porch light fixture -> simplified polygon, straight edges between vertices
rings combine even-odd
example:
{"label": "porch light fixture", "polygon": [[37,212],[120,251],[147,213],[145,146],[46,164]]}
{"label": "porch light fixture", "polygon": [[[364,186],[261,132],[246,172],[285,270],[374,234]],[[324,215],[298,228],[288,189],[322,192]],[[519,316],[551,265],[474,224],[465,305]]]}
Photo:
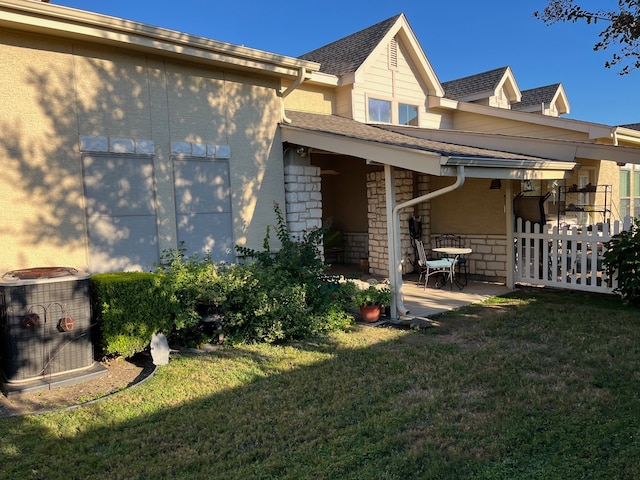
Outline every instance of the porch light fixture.
{"label": "porch light fixture", "polygon": [[306,148],[302,146],[298,146],[296,149],[296,152],[299,156],[304,157],[305,157],[307,153],[307,149]]}
{"label": "porch light fixture", "polygon": [[491,179],[490,189],[501,189],[501,180],[499,179],[493,179],[492,181]]}

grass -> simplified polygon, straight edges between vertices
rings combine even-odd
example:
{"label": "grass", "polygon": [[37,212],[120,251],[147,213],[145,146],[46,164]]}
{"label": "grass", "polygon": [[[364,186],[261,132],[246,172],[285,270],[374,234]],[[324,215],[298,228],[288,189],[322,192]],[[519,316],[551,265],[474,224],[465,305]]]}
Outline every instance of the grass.
{"label": "grass", "polygon": [[421,332],[357,326],[350,332],[284,346],[255,345],[224,349],[208,355],[176,356],[150,380],[109,399],[76,410],[0,420],[0,478],[7,479],[375,479],[617,479],[640,478],[637,465],[640,449],[640,316],[638,310],[624,306],[616,299],[538,290],[520,292],[438,317],[438,327]]}

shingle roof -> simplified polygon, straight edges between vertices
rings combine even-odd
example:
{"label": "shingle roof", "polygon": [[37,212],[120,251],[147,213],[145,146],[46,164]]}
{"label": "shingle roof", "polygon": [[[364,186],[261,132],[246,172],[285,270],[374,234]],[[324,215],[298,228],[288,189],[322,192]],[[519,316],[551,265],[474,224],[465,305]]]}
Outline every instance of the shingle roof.
{"label": "shingle roof", "polygon": [[512,105],[512,109],[518,110],[535,105],[550,104],[561,85],[560,83],[554,84],[521,91],[521,101]]}
{"label": "shingle roof", "polygon": [[441,83],[445,93],[445,97],[451,99],[457,99],[466,97],[477,93],[495,90],[499,82],[504,76],[509,67],[505,66],[496,69]]}
{"label": "shingle roof", "polygon": [[636,130],[640,130],[640,123],[632,123],[634,124],[630,124],[620,125],[620,127]]}
{"label": "shingle roof", "polygon": [[362,65],[382,39],[403,14],[399,14],[393,17],[336,41],[300,56],[300,59],[321,63],[320,71],[338,76],[354,72]]}
{"label": "shingle roof", "polygon": [[293,111],[287,111],[286,115],[293,121],[285,126],[321,133],[325,133],[358,140],[372,142],[399,147],[409,148],[439,154],[444,156],[467,157],[508,160],[527,160],[540,161],[549,160],[540,157],[466,146],[419,138],[387,130],[381,127],[366,124],[340,116]]}

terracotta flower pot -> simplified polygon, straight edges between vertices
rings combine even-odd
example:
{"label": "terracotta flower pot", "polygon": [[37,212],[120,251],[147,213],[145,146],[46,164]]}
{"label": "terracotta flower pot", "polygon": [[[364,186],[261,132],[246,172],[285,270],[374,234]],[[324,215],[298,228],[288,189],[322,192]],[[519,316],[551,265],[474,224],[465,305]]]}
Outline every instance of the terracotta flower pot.
{"label": "terracotta flower pot", "polygon": [[377,322],[381,314],[381,305],[372,305],[370,306],[360,306],[360,313],[363,321],[368,322]]}

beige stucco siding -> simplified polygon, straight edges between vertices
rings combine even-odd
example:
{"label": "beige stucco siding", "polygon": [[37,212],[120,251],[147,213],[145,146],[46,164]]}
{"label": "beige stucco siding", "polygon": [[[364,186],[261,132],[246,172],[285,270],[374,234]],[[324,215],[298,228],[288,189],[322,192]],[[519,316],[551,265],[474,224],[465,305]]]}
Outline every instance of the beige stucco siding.
{"label": "beige stucco siding", "polygon": [[[457,190],[431,199],[431,234],[453,233],[458,234],[504,234],[506,227],[505,202],[505,191],[504,187],[500,190],[489,190],[490,179],[466,179],[463,186]],[[444,177],[431,177],[431,190],[435,191],[453,183],[453,179]]]}
{"label": "beige stucco siding", "polygon": [[[300,87],[292,91],[284,100],[285,108],[288,109],[323,114],[331,114],[335,113],[335,100],[336,95],[334,89],[315,85],[311,85],[303,83]],[[283,84],[283,88],[287,88],[290,83],[288,82]]]}
{"label": "beige stucco siding", "polygon": [[[609,161],[602,161],[600,164],[597,181],[597,185],[611,185],[611,197],[610,201],[611,215],[611,220],[620,220],[620,167],[615,162]],[[596,203],[603,203],[603,198],[597,198]]]}
{"label": "beige stucco siding", "polygon": [[284,175],[281,142],[277,126],[280,119],[280,104],[274,84],[267,83],[257,84],[255,78],[252,85],[248,78],[243,76],[227,75],[225,84],[229,123],[228,128],[228,136],[231,153],[230,165],[234,235],[237,243],[260,249],[268,225],[276,224],[273,211],[274,201],[284,206]]}
{"label": "beige stucco siding", "polygon": [[19,35],[3,30],[0,34],[0,55],[2,66],[0,70],[0,162],[2,173],[0,177],[0,246],[0,274],[9,269],[28,266],[67,264],[86,266],[86,243],[79,158],[77,149],[78,127],[74,90],[73,63],[70,45],[37,37]]}
{"label": "beige stucco siding", "polygon": [[79,143],[80,136],[149,140],[153,142],[159,250],[177,247],[175,203],[173,195],[172,141],[230,146],[229,170],[234,242],[260,248],[268,224],[274,224],[273,202],[284,202],[282,154],[277,129],[280,118],[279,80],[274,77],[245,76],[227,71],[182,63],[172,60],[63,40],[2,31],[0,35],[0,101],[3,107],[0,111],[0,164],[4,168],[0,180],[0,220],[3,226],[0,237],[3,248],[0,254],[0,273],[10,269],[63,264],[88,269],[88,252]]}

